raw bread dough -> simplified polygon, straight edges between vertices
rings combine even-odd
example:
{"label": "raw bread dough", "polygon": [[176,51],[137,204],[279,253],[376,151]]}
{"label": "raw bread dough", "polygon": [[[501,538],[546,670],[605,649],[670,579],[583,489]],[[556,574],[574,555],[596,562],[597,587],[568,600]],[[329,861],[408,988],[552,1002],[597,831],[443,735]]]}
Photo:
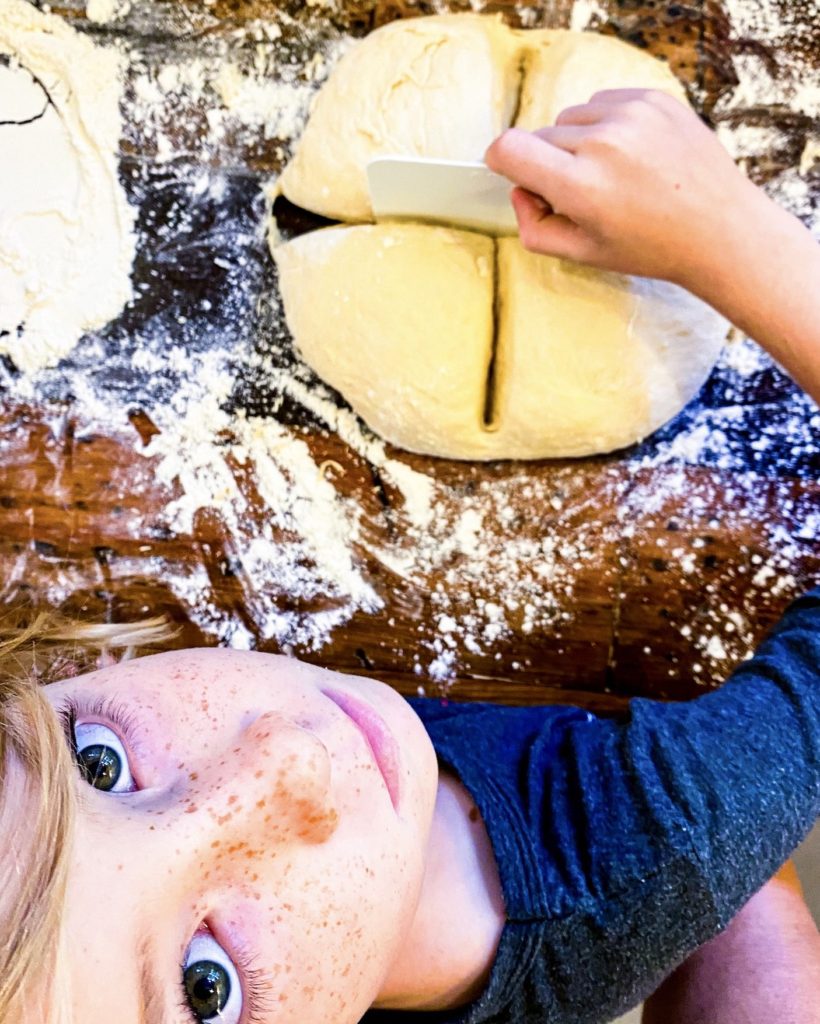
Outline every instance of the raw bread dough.
{"label": "raw bread dough", "polygon": [[[605,273],[525,252],[516,239],[491,240],[477,234],[420,225],[389,224],[327,229],[273,247],[288,324],[304,361],[340,392],[375,431],[398,446],[426,454],[469,459],[566,457],[606,452],[640,440],[679,412],[706,380],[726,334],[726,322],[701,301],[669,283]],[[323,88],[293,161],[281,179],[281,191],[293,201],[320,213],[355,220],[369,216],[364,171],[369,158],[386,152],[478,158],[511,117],[520,97],[516,69],[524,69],[517,123],[531,129],[552,122],[559,111],[605,88],[648,87],[663,89],[685,101],[684,91],[665,64],[615,39],[563,31],[511,31],[494,17],[456,15],[399,22],[376,32],[345,58]]]}
{"label": "raw bread dough", "polygon": [[686,102],[684,89],[665,63],[614,38],[562,30],[511,31],[497,16],[458,14],[396,21],[376,31],[344,56],[320,91],[294,156],[279,179],[279,190],[293,203],[328,217],[351,222],[373,219],[366,178],[367,162],[380,155],[414,155],[470,160],[480,160],[489,144],[515,120],[516,125],[530,130],[552,123],[562,108],[587,101],[597,90],[630,86],[661,89]]}
{"label": "raw bread dough", "polygon": [[493,240],[474,233],[410,224],[386,224],[328,228],[307,234],[275,250],[280,289],[288,312],[288,321],[303,357],[320,376],[337,389],[376,432],[405,448],[455,457],[489,457],[482,425],[486,382],[493,341]]}
{"label": "raw bread dough", "polygon": [[612,37],[594,34],[547,30],[529,33],[535,39],[526,47],[525,68],[519,106],[515,121],[517,127],[533,131],[554,123],[559,113],[568,107],[585,103],[598,91],[625,87],[658,90],[668,93],[683,102],[688,103],[684,87],[665,63]]}
{"label": "raw bread dough", "polygon": [[642,439],[675,415],[700,389],[715,362],[726,333],[726,322],[707,305],[673,284],[650,279],[605,273],[574,263],[527,252],[515,238],[498,241],[498,277],[499,311],[493,409],[494,442],[497,455],[518,458],[568,457],[607,452]]}
{"label": "raw bread dough", "polygon": [[365,167],[374,157],[385,154],[412,154],[454,159],[475,159],[509,125],[517,98],[519,59],[513,36],[497,18],[474,15],[448,15],[394,22],[371,34],[342,58],[317,98],[294,158],[279,180],[283,195],[298,205],[331,218],[352,221],[372,219]]}
{"label": "raw bread dough", "polygon": [[133,217],[119,182],[115,154],[120,136],[119,55],[96,47],[57,17],[41,14],[24,0],[4,0],[0,12],[0,352],[9,354],[18,368],[29,373],[53,364],[68,353],[84,332],[101,326],[117,315],[130,296],[130,269],[134,252]]}
{"label": "raw bread dough", "polygon": [[[704,304],[676,286],[662,282],[600,272],[571,263],[527,253],[516,239],[493,240],[475,233],[411,224],[387,224],[324,228],[277,247],[274,252],[289,326],[306,363],[342,394],[376,433],[404,449],[445,457],[471,459],[570,457],[610,451],[641,439],[678,412],[705,382],[725,335],[725,321]],[[487,390],[494,333],[497,344],[492,396]]]}

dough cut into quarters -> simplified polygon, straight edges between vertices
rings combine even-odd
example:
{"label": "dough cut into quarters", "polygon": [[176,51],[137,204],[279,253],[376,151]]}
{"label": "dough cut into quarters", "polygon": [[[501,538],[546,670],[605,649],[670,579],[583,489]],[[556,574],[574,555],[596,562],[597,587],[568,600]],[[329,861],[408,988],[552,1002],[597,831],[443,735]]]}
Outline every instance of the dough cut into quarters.
{"label": "dough cut into quarters", "polygon": [[[525,252],[516,239],[493,240],[474,233],[407,223],[323,229],[274,248],[288,325],[303,359],[344,396],[374,431],[392,443],[420,453],[463,459],[571,457],[607,452],[641,440],[679,412],[704,383],[718,355],[728,325],[711,308],[673,284],[606,273]],[[371,216],[364,168],[371,158],[388,152],[475,160],[512,119],[529,130],[551,123],[564,107],[584,102],[602,88],[658,88],[686,102],[685,91],[665,64],[611,37],[557,30],[513,31],[493,16],[453,15],[396,22],[374,33],[344,57],[321,91],[295,156],[280,180],[280,190],[293,202],[328,216],[356,222]]]}
{"label": "dough cut into quarters", "polygon": [[411,224],[388,224],[325,228],[302,236],[275,250],[280,289],[288,312],[288,322],[303,358],[325,381],[338,390],[377,433],[405,448],[459,458],[488,458],[483,421],[485,388],[493,340],[493,241],[479,234]]}

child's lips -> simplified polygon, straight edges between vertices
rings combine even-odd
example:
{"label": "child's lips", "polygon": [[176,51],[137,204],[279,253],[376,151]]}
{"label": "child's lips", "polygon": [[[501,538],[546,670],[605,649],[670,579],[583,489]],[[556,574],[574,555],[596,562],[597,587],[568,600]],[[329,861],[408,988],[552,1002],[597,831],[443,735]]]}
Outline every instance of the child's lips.
{"label": "child's lips", "polygon": [[395,810],[399,811],[401,779],[399,746],[395,738],[381,715],[368,703],[362,698],[336,690],[326,689],[321,691],[345,713],[363,736],[369,746],[375,762],[381,774]]}

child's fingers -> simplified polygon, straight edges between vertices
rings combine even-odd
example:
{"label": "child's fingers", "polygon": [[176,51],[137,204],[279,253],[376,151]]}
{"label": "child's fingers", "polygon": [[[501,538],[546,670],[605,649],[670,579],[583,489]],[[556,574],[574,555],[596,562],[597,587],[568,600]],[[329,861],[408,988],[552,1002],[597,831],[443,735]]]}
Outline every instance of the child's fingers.
{"label": "child's fingers", "polygon": [[590,102],[585,104],[572,106],[566,108],[560,112],[556,119],[556,126],[587,126],[597,124],[611,114],[611,106],[601,103]]}
{"label": "child's fingers", "polygon": [[574,157],[566,151],[550,144],[532,133],[514,128],[507,130],[490,146],[485,155],[485,162],[491,170],[506,177],[515,184],[545,198],[548,202],[555,202],[565,190]]}
{"label": "child's fingers", "polygon": [[586,249],[584,236],[578,226],[566,217],[554,213],[548,203],[540,196],[519,187],[512,191],[511,200],[519,225],[519,235],[522,245],[530,251],[566,259],[583,260]]}
{"label": "child's fingers", "polygon": [[540,196],[520,187],[515,187],[509,195],[520,226],[522,220],[528,221],[544,220],[547,216],[554,215],[554,209]]}
{"label": "child's fingers", "polygon": [[682,107],[680,101],[665,93],[657,90],[635,88],[631,89],[615,89],[601,90],[595,93],[586,104],[568,107],[559,113],[555,122],[557,126],[569,126],[594,125],[611,118],[618,108],[639,102],[665,109],[671,106]]}
{"label": "child's fingers", "polygon": [[540,129],[532,133],[551,145],[573,154],[577,152],[580,144],[584,139],[589,137],[589,128],[585,126],[553,126]]}
{"label": "child's fingers", "polygon": [[622,88],[618,89],[607,89],[596,92],[590,99],[590,104],[605,106],[617,105],[637,101],[653,101],[665,94],[656,90],[644,88]]}

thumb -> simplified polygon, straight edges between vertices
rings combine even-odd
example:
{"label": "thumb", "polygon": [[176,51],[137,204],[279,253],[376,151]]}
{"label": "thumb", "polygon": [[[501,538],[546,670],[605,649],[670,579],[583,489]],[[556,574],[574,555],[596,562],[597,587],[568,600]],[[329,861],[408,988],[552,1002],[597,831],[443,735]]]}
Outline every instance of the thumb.
{"label": "thumb", "polygon": [[511,192],[511,201],[519,224],[519,236],[522,244],[527,250],[560,258],[584,262],[588,252],[588,240],[582,229],[567,217],[555,213],[546,201],[540,196],[519,187]]}

